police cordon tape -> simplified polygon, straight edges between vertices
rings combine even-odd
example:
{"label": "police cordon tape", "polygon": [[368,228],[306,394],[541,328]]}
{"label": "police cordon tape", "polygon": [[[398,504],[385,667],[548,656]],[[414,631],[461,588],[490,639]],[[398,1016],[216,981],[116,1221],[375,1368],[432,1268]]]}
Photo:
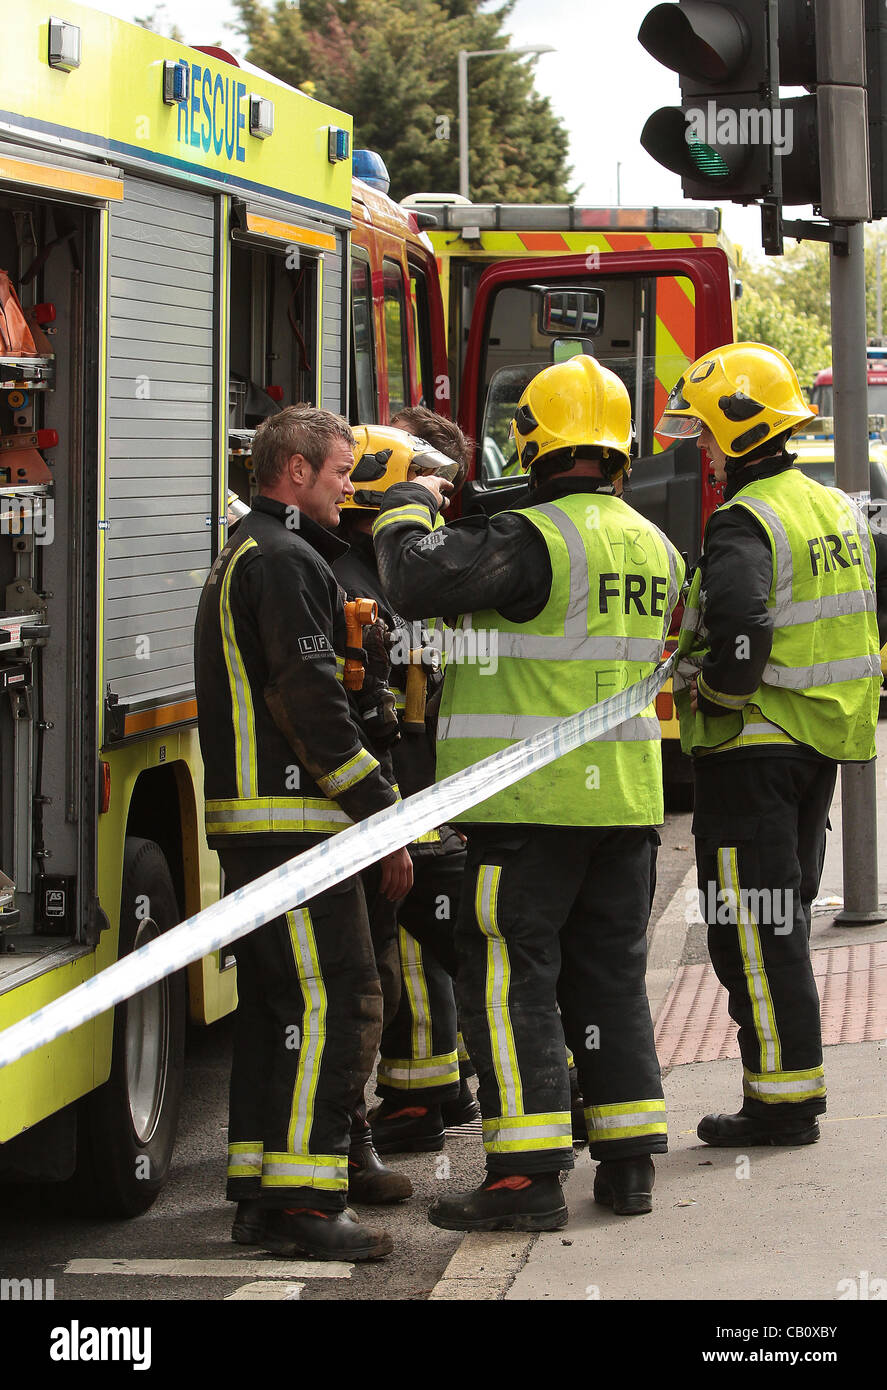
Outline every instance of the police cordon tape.
{"label": "police cordon tape", "polygon": [[282,914],[293,909],[463,811],[585,743],[590,742],[644,711],[672,673],[675,659],[672,655],[644,680],[501,751],[456,774],[347,828],[206,908],[0,1033],[0,1068],[23,1057],[199,959],[226,946]]}

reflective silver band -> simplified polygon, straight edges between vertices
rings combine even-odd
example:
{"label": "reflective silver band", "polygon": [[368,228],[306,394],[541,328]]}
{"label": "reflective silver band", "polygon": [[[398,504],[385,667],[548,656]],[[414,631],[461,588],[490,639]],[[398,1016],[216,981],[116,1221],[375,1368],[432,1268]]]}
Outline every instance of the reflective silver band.
{"label": "reflective silver band", "polygon": [[781,667],[769,664],[763,669],[762,682],[778,688],[803,689],[839,683],[845,681],[869,678],[881,679],[880,655],[863,656],[815,664],[811,666],[795,668]]}
{"label": "reflective silver band", "polygon": [[[534,735],[551,727],[555,721],[551,716],[512,716],[493,714],[485,715],[451,715],[439,719],[438,738],[467,738],[509,740],[520,740]],[[657,718],[636,716],[597,738],[599,742],[610,741],[619,742],[659,740],[660,728]]]}
{"label": "reflective silver band", "polygon": [[568,552],[570,572],[569,577],[569,597],[564,626],[564,636],[586,638],[588,628],[589,579],[587,553],[584,541],[578,529],[560,508],[550,503],[540,505],[534,509],[545,514],[561,534]]}
{"label": "reflective silver band", "polygon": [[[662,642],[657,639],[635,638],[622,635],[607,636],[558,637],[498,631],[497,654],[499,658],[520,658],[534,660],[578,660],[619,661],[657,664],[662,654]],[[452,660],[459,661],[457,642],[454,642]]]}

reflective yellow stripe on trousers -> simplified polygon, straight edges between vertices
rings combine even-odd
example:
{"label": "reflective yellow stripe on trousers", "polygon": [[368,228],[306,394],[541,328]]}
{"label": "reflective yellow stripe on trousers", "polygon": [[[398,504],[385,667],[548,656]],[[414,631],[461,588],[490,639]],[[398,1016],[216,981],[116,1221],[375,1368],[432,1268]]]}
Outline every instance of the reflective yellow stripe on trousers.
{"label": "reflective yellow stripe on trousers", "polygon": [[739,880],[736,848],[721,848],[718,852],[718,867],[719,887],[722,892],[732,894],[732,898],[721,899],[736,904],[738,938],[753,1016],[755,1033],[759,1043],[762,1070],[765,1074],[781,1071],[781,1048],[769,986],[763,960],[760,937],[757,924],[742,896]]}
{"label": "reflective yellow stripe on trousers", "polygon": [[501,865],[478,865],[475,905],[477,923],[487,938],[486,1010],[495,1070],[499,1091],[501,1115],[514,1116],[523,1114],[523,1095],[512,1026],[508,1010],[508,997],[511,973],[507,946],[497,925],[496,914]]}
{"label": "reflective yellow stripe on trousers", "polygon": [[308,1149],[314,1118],[314,1107],[326,1034],[327,999],[309,909],[301,908],[286,914],[294,960],[304,1000],[299,1047],[299,1057],[293,1091],[286,1152],[266,1152],[263,1159],[262,1187],[293,1187],[304,1186],[334,1190],[347,1188],[347,1155],[314,1155]]}

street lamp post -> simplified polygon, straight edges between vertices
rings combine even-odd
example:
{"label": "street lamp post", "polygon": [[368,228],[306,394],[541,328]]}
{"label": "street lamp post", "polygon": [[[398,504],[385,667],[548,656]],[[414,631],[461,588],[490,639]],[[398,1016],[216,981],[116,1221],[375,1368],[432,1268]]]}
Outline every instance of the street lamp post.
{"label": "street lamp post", "polygon": [[469,198],[469,152],[468,129],[468,60],[480,56],[522,56],[532,54],[536,55],[556,50],[551,45],[488,50],[458,50],[458,108],[459,130],[459,184],[461,197]]}

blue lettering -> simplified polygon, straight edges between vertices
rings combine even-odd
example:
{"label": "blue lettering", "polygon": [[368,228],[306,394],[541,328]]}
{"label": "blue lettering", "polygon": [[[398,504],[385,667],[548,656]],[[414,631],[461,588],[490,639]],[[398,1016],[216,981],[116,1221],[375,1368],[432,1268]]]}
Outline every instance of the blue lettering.
{"label": "blue lettering", "polygon": [[[225,133],[226,155],[229,160],[234,157],[236,138],[236,123],[237,115],[233,100],[233,85],[226,77],[225,82]],[[230,131],[228,127],[230,113]]]}
{"label": "blue lettering", "polygon": [[240,142],[240,131],[245,127],[245,115],[241,110],[241,105],[242,99],[246,92],[246,86],[238,82],[237,87],[236,105],[237,117],[236,132],[237,138],[236,157],[238,161],[245,161],[245,149]]}
{"label": "blue lettering", "polygon": [[188,109],[185,103],[179,102],[177,105],[177,138],[179,142],[188,143]]}
{"label": "blue lettering", "polygon": [[219,95],[221,95],[223,106],[223,117],[225,102],[225,89],[221,74],[216,74],[213,95],[212,121],[213,131],[213,143],[215,152],[217,156],[221,154],[225,135],[224,120],[219,124],[216,114],[216,106]]}
{"label": "blue lettering", "polygon": [[209,101],[209,94],[208,89],[212,89],[212,72],[206,67],[203,71],[202,104],[205,115],[204,131],[202,135],[202,144],[205,152],[209,152],[212,142],[212,119]]}
{"label": "blue lettering", "polygon": [[191,121],[190,144],[194,146],[200,146],[200,136],[195,123],[200,110],[200,100],[199,87],[202,69],[199,64],[192,64],[192,74]]}

